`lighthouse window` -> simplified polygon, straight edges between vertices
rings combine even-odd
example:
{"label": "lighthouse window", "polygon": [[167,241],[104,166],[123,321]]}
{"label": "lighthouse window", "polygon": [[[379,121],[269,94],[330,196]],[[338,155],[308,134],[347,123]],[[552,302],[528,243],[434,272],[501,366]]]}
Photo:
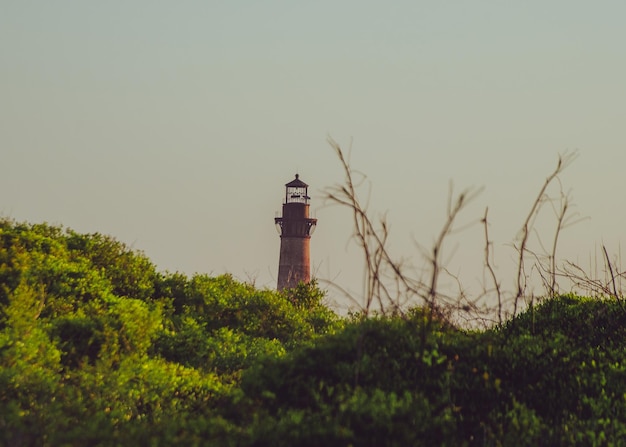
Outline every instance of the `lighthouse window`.
{"label": "lighthouse window", "polygon": [[287,202],[294,203],[304,203],[306,204],[309,198],[306,193],[306,188],[302,187],[287,187]]}

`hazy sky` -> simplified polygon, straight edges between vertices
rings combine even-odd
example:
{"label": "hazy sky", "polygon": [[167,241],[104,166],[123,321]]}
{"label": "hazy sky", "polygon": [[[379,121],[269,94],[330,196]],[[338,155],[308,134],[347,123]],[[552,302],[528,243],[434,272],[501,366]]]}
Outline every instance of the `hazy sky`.
{"label": "hazy sky", "polygon": [[[430,246],[444,220],[450,179],[458,190],[472,186],[485,189],[462,216],[461,223],[476,221],[488,205],[498,270],[504,287],[513,287],[514,277],[508,273],[515,254],[511,246],[543,181],[555,165],[559,153],[578,150],[579,157],[562,175],[563,188],[572,194],[575,211],[590,218],[561,234],[560,255],[587,267],[601,243],[616,257],[626,224],[625,181],[626,159],[626,3],[622,1],[340,1],[44,1],[0,0],[0,214],[21,221],[58,223],[82,232],[104,232],[146,253],[162,270],[219,274],[225,272],[263,287],[275,287],[280,243],[272,220],[281,207],[285,184],[298,172],[310,186],[313,212],[320,222],[311,244],[315,275],[359,292],[361,264],[356,247],[350,243],[350,215],[337,207],[324,207],[323,190],[344,180],[339,163],[325,139],[330,136],[352,151],[352,167],[366,173],[372,186],[371,211],[386,213],[392,230],[391,251],[422,264],[414,242]],[[470,290],[481,281],[482,229],[478,224],[456,235],[447,246],[452,269]],[[550,240],[554,220],[546,213],[545,239]]]}

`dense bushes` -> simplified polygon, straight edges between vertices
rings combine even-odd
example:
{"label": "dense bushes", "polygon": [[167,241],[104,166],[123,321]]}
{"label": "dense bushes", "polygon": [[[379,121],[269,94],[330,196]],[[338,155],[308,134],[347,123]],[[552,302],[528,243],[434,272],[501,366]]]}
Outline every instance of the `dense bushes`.
{"label": "dense bushes", "polygon": [[427,317],[419,308],[406,317],[339,318],[323,305],[324,295],[313,283],[283,293],[257,289],[225,275],[214,277],[158,272],[148,258],[107,236],[78,234],[53,226],[22,224],[0,220],[0,445],[212,445],[216,446],[475,445],[626,445],[626,357],[624,349],[626,310],[621,300],[564,296],[546,300],[496,329],[471,332]]}
{"label": "dense bushes", "polygon": [[[255,433],[261,445],[270,445],[280,439],[283,445],[302,445],[301,432],[293,429],[293,420],[298,420],[314,438],[334,437],[339,445],[514,445],[599,445],[626,442],[626,358],[623,341],[619,343],[622,326],[613,322],[624,317],[621,302],[612,299],[596,300],[566,296],[547,301],[499,329],[480,332],[465,331],[443,326],[432,327],[426,339],[421,338],[422,319],[379,318],[349,323],[341,333],[320,339],[313,345],[290,353],[282,358],[265,360],[244,372],[242,387],[247,395],[258,397],[263,429]],[[601,324],[600,317],[612,315]],[[384,443],[375,435],[383,435]]]}
{"label": "dense bushes", "polygon": [[241,284],[228,275],[212,278],[200,274],[190,278],[180,274],[160,273],[146,257],[112,238],[98,234],[83,235],[46,225],[30,225],[3,220],[0,227],[0,445],[30,445],[141,444],[151,437],[164,443],[189,441],[200,435],[207,443],[215,435],[215,445],[225,445],[224,436],[230,438],[244,429],[224,417],[230,413],[237,422],[237,411],[233,409],[240,372],[265,356],[280,357],[299,344],[338,327],[339,320],[321,304],[323,296],[315,287],[307,286],[299,292],[312,301],[308,307],[299,306],[286,295]]}

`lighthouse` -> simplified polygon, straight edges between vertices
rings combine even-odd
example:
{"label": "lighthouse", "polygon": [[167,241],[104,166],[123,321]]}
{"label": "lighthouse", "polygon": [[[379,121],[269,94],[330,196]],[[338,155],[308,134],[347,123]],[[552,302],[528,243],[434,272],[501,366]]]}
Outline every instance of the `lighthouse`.
{"label": "lighthouse", "polygon": [[285,185],[286,191],[282,211],[282,217],[275,217],[275,223],[281,239],[277,289],[280,290],[294,288],[301,282],[308,283],[310,279],[310,239],[318,220],[309,217],[309,206],[308,185],[299,179],[299,175],[295,174],[295,179]]}

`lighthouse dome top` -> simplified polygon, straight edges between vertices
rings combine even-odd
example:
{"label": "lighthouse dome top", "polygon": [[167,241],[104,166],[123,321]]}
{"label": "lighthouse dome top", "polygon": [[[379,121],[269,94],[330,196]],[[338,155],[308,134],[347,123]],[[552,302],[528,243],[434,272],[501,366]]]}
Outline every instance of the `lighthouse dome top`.
{"label": "lighthouse dome top", "polygon": [[295,179],[284,185],[287,187],[306,188],[309,186],[304,182],[299,179],[299,174],[295,174]]}

